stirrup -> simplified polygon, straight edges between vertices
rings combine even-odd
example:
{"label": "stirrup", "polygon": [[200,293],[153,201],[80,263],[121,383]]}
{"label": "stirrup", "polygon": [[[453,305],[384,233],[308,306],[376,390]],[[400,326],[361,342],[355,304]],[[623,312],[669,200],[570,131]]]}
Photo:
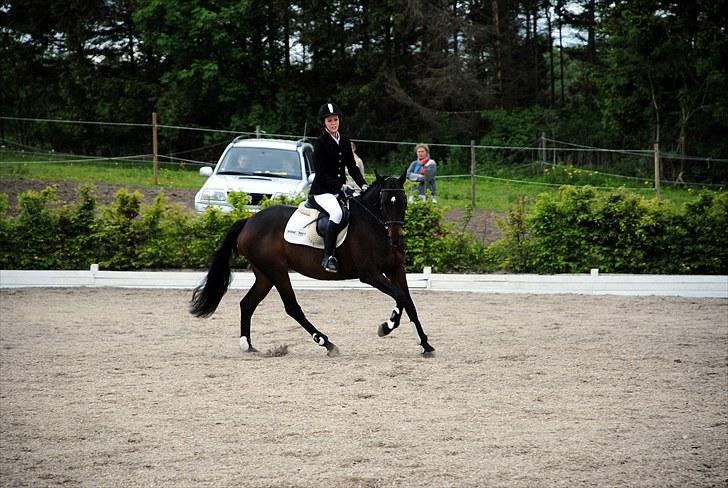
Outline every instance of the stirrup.
{"label": "stirrup", "polygon": [[338,263],[335,257],[334,256],[330,256],[328,257],[324,257],[324,258],[321,263],[323,268],[328,272],[330,272],[334,273],[338,272]]}

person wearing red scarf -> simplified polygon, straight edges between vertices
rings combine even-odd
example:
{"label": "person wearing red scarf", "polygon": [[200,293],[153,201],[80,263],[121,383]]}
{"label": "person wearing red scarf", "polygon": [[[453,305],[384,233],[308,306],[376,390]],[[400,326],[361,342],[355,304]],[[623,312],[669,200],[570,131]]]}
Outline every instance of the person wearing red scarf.
{"label": "person wearing red scarf", "polygon": [[426,196],[426,190],[430,191],[433,203],[437,203],[436,196],[436,184],[435,179],[437,168],[436,162],[430,158],[429,152],[429,147],[425,144],[421,143],[416,146],[416,151],[417,159],[411,162],[407,170],[407,178],[414,182],[418,182],[418,192],[421,199],[425,202]]}

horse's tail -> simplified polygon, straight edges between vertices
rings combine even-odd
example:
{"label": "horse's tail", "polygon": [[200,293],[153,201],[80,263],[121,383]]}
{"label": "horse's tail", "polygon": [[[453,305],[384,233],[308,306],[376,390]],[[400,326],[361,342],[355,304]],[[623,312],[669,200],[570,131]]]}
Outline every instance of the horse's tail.
{"label": "horse's tail", "polygon": [[232,277],[231,270],[231,260],[237,243],[237,239],[248,219],[243,219],[234,223],[225,236],[218,248],[213,255],[206,278],[194,291],[191,303],[190,313],[197,317],[208,317],[214,313],[231,282]]}

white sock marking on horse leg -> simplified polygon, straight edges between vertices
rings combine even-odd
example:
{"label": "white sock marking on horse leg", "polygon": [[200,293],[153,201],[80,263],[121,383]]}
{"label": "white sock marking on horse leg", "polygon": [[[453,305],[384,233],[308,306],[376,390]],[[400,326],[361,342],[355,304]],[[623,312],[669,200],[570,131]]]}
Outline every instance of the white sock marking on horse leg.
{"label": "white sock marking on horse leg", "polygon": [[251,347],[250,342],[249,342],[247,337],[245,336],[241,336],[239,340],[239,342],[241,349],[245,352],[249,351]]}
{"label": "white sock marking on horse leg", "polygon": [[417,342],[419,346],[420,345],[422,344],[421,338],[417,330],[416,324],[415,323],[411,321],[410,323],[417,338]]}
{"label": "white sock marking on horse leg", "polygon": [[[387,320],[387,325],[390,330],[394,330],[395,326],[395,325],[391,318]],[[396,306],[392,312],[398,316],[401,314],[401,310],[398,308]]]}

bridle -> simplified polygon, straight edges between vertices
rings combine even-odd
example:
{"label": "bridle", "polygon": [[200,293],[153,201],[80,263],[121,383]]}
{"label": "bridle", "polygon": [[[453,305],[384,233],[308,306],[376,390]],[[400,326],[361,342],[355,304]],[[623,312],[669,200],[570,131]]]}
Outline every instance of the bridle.
{"label": "bridle", "polygon": [[[357,203],[362,208],[385,229],[390,240],[391,245],[396,247],[396,243],[392,242],[391,226],[395,224],[404,225],[404,220],[382,220],[369,209],[366,205],[356,198],[351,198],[351,200]],[[380,190],[379,211],[383,213],[383,205],[384,199],[382,198],[386,193],[399,192],[406,198],[406,193],[404,189],[400,188],[384,188]]]}
{"label": "bridle", "polygon": [[[383,208],[383,199],[381,198],[381,194],[393,192],[401,192],[406,197],[405,189],[394,188],[396,189],[380,189],[380,212]],[[392,220],[388,221],[384,221],[383,224],[387,229],[391,224],[397,224],[404,225],[404,221]]]}

